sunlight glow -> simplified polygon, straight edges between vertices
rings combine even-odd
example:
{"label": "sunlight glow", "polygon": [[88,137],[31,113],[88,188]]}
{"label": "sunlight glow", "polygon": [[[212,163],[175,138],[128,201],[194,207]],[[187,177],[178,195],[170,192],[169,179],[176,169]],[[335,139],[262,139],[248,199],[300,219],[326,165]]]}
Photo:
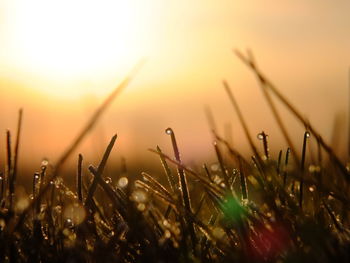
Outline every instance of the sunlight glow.
{"label": "sunlight glow", "polygon": [[148,55],[150,44],[150,32],[151,28],[150,9],[140,1],[134,0],[129,1],[119,0],[62,0],[58,1],[38,0],[27,1],[23,0],[13,0],[7,5],[12,16],[7,18],[11,29],[10,48],[17,64],[33,73],[52,78],[81,80],[88,76],[90,81],[94,76],[98,78],[107,74],[113,74],[122,67],[126,71],[141,58]]}

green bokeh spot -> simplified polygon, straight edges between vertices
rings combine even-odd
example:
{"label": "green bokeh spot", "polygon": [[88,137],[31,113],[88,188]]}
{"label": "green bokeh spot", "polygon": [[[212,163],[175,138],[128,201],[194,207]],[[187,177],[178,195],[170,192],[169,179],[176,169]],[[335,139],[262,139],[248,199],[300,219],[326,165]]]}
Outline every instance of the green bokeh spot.
{"label": "green bokeh spot", "polygon": [[243,213],[244,212],[243,207],[242,207],[237,199],[231,196],[227,197],[226,201],[223,205],[224,218],[226,222],[227,223],[232,224],[236,224],[241,221]]}

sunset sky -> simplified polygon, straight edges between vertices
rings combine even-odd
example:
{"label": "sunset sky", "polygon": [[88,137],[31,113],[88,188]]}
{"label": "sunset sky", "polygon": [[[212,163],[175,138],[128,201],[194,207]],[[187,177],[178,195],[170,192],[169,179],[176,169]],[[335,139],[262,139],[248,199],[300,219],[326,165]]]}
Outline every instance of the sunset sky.
{"label": "sunset sky", "polygon": [[[222,87],[222,80],[227,79],[241,107],[253,135],[263,130],[270,135],[270,140],[276,142],[272,147],[274,151],[285,145],[253,75],[231,51],[235,48],[245,51],[247,47],[252,50],[261,68],[279,88],[319,129],[328,141],[332,141],[332,132],[335,116],[340,116],[340,122],[344,128],[339,135],[341,140],[347,132],[345,124],[348,104],[348,84],[350,60],[350,2],[346,0],[296,0],[292,1],[260,0],[245,1],[241,0],[151,0],[147,1],[137,0],[59,0],[0,0],[0,154],[4,157],[5,131],[7,127],[15,132],[17,112],[21,106],[24,110],[23,137],[21,151],[22,164],[29,161],[25,156],[32,155],[34,164],[39,164],[42,157],[47,157],[55,161],[58,156],[71,142],[93,111],[141,58],[147,58],[147,62],[131,84],[112,105],[79,150],[89,158],[99,156],[111,136],[116,132],[120,136],[115,156],[124,156],[131,161],[151,155],[145,150],[159,145],[170,153],[170,141],[163,131],[169,126],[175,130],[184,159],[189,162],[193,160],[201,161],[211,155],[211,138],[204,112],[204,104],[211,107],[221,135],[229,123],[232,127],[234,145],[240,150],[245,151],[247,146],[242,130]],[[296,142],[301,145],[303,129],[286,112],[282,110]]]}

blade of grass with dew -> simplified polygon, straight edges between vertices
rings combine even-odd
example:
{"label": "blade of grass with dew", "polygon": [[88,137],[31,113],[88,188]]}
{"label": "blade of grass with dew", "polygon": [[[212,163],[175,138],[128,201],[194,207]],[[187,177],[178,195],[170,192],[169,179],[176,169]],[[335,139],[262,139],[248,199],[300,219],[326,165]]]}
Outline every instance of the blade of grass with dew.
{"label": "blade of grass with dew", "polygon": [[268,141],[267,140],[268,135],[263,131],[257,135],[257,137],[260,141],[261,139],[263,143],[263,148],[265,156],[267,160],[270,158],[269,153]]}
{"label": "blade of grass with dew", "polygon": [[306,154],[307,141],[310,136],[310,134],[307,130],[304,134],[302,150],[301,168],[301,176],[299,190],[299,204],[300,208],[302,208],[303,200],[303,191],[305,166]]}
{"label": "blade of grass with dew", "polygon": [[[177,167],[179,178],[179,186],[183,204],[184,204],[185,209],[186,209],[190,212],[192,212],[190,197],[187,183],[187,179],[184,170],[181,166]],[[166,132],[167,135],[170,135],[173,148],[175,157],[176,161],[182,164],[180,156],[174,132],[171,128],[167,128],[165,132]],[[190,233],[192,244],[193,252],[195,252],[195,248],[197,241],[194,228],[192,222],[187,220],[186,220],[188,225],[188,229]]]}
{"label": "blade of grass with dew", "polygon": [[107,147],[102,159],[97,169],[97,171],[96,175],[95,175],[92,183],[89,188],[87,196],[84,203],[88,206],[93,196],[97,186],[98,182],[98,181],[102,176],[102,174],[106,165],[107,161],[112,150],[114,145],[117,138],[117,135],[114,135],[111,139],[111,140],[108,146]]}
{"label": "blade of grass with dew", "polygon": [[242,194],[242,202],[243,200],[246,204],[248,200],[248,191],[246,179],[243,166],[242,160],[239,160],[240,179],[241,190]]}
{"label": "blade of grass with dew", "polygon": [[284,169],[283,176],[283,185],[285,189],[286,185],[287,179],[287,175],[288,171],[287,173],[289,161],[290,150],[291,152],[290,148],[287,148],[286,154],[285,157]]}
{"label": "blade of grass with dew", "polygon": [[[174,165],[179,166],[185,171],[189,174],[193,176],[194,178],[198,179],[207,190],[216,193],[214,194],[224,195],[224,191],[221,189],[215,184],[211,182],[207,179],[202,176],[198,175],[197,173],[183,165],[183,164],[176,161],[171,158],[163,153],[163,157],[171,163],[176,164]],[[156,151],[157,150],[151,149],[149,149],[149,151],[158,155],[161,154]]]}
{"label": "blade of grass with dew", "polygon": [[145,172],[142,172],[141,174],[146,182],[151,185],[156,189],[157,189],[164,194],[169,197],[172,198],[172,196],[170,192],[160,183],[150,175]]}

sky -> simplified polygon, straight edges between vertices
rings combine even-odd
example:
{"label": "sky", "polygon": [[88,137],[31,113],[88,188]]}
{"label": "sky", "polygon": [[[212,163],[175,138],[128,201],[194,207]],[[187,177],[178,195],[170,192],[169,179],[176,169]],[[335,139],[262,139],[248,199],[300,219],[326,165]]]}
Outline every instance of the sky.
{"label": "sky", "polygon": [[[156,0],[113,0],[59,0],[0,0],[0,154],[4,156],[5,130],[15,131],[18,108],[24,108],[24,118],[20,161],[24,164],[40,164],[41,158],[45,157],[55,162],[60,154],[70,143],[95,109],[140,59],[146,58],[147,62],[131,84],[114,102],[79,150],[89,159],[99,158],[113,133],[118,133],[117,149],[113,155],[117,159],[123,156],[131,163],[139,159],[154,161],[155,157],[146,150],[158,145],[170,153],[170,141],[164,130],[171,126],[176,134],[183,157],[186,162],[202,162],[213,156],[212,139],[204,112],[204,106],[210,106],[221,135],[230,130],[234,146],[241,151],[248,151],[247,141],[222,86],[223,78],[229,82],[246,119],[253,136],[263,130],[270,135],[271,149],[274,153],[286,146],[264,99],[254,76],[234,54],[233,49],[252,51],[261,69],[272,81],[315,125],[329,142],[345,140],[347,117],[350,56],[350,33],[350,1],[310,0],[279,1],[273,0],[219,0],[166,1]],[[279,105],[281,111],[297,145],[301,144],[303,128]],[[333,135],[334,119],[339,120],[339,134]]]}

